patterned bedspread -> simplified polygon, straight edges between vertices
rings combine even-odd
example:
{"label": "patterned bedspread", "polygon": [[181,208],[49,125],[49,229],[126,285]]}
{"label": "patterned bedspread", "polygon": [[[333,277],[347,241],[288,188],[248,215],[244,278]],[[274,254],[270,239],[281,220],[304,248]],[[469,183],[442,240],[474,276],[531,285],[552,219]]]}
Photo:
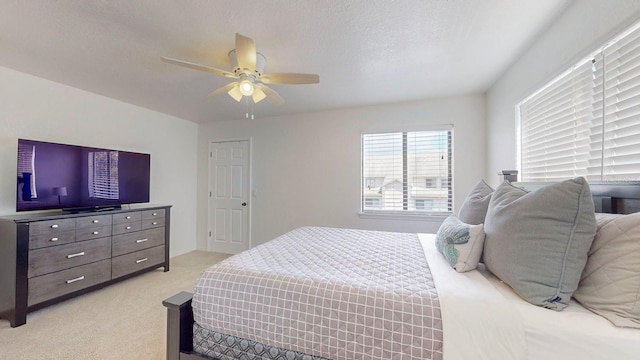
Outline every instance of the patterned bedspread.
{"label": "patterned bedspread", "polygon": [[228,259],[205,270],[196,285],[193,301],[194,319],[201,326],[207,329],[281,348],[330,359],[442,359],[442,327],[438,295],[421,246],[416,234],[412,234],[314,227],[307,227],[294,230],[271,241]]}

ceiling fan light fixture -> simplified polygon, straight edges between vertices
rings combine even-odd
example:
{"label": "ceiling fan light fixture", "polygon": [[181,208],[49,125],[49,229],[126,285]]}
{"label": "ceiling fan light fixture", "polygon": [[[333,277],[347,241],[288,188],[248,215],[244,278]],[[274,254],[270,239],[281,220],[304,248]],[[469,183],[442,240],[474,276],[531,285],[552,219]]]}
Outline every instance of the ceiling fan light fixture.
{"label": "ceiling fan light fixture", "polygon": [[233,87],[228,91],[228,93],[232,98],[238,102],[240,102],[243,96],[243,95],[240,89],[241,87],[242,86],[238,85]]}
{"label": "ceiling fan light fixture", "polygon": [[[209,66],[172,58],[162,57],[162,61],[173,64],[238,80],[214,90],[207,96],[215,96],[226,93],[239,103],[244,97],[251,98],[255,104],[265,99],[276,105],[282,105],[284,101],[277,92],[265,85],[268,84],[319,84],[319,76],[315,74],[291,73],[275,73],[263,74],[266,59],[263,54],[256,51],[255,41],[236,32],[236,48],[228,53],[233,71],[222,70]],[[248,98],[246,103],[249,104]]]}
{"label": "ceiling fan light fixture", "polygon": [[258,87],[256,87],[253,92],[252,97],[253,100],[256,104],[266,98],[266,94]]}
{"label": "ceiling fan light fixture", "polygon": [[254,83],[247,79],[245,79],[240,82],[239,87],[241,93],[245,96],[250,96],[253,94],[254,90]]}

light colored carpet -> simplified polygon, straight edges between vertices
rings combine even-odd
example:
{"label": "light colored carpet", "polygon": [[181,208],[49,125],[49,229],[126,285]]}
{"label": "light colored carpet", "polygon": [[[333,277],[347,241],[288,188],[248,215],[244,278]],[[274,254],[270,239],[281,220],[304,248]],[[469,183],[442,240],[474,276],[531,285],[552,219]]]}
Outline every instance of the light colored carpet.
{"label": "light colored carpet", "polygon": [[228,257],[230,255],[200,251],[195,251],[171,259],[169,272],[156,270],[29,314],[25,325],[15,328],[11,328],[8,321],[0,319],[0,359],[14,360],[27,359],[84,359],[144,359],[155,360],[165,359],[166,327],[166,311],[162,304],[163,300],[181,291],[192,291],[196,279],[205,268]]}

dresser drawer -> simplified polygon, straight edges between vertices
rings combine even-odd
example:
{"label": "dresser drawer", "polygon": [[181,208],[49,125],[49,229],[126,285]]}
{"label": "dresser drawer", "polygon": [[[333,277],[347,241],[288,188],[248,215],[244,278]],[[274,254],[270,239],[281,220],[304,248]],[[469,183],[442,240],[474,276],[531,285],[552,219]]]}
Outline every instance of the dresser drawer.
{"label": "dresser drawer", "polygon": [[112,256],[117,256],[141,250],[147,248],[165,244],[165,228],[156,228],[154,229],[146,230],[128,234],[112,236]]}
{"label": "dresser drawer", "polygon": [[33,250],[29,251],[29,264],[28,277],[34,277],[105,259],[111,258],[111,238],[108,237],[99,239],[76,242],[69,244]]}
{"label": "dresser drawer", "polygon": [[62,219],[42,221],[34,221],[29,224],[29,231],[30,237],[35,235],[46,234],[54,234],[71,231],[75,230],[75,225],[76,219],[72,218],[68,219]]}
{"label": "dresser drawer", "polygon": [[90,228],[76,229],[76,241],[80,241],[94,239],[111,236],[112,231],[111,224],[106,226],[94,227]]}
{"label": "dresser drawer", "polygon": [[120,256],[112,258],[112,277],[113,279],[153,266],[160,264],[165,261],[165,246],[163,245]]}
{"label": "dresser drawer", "polygon": [[164,216],[159,218],[153,219],[143,219],[141,223],[141,229],[148,229],[162,227],[164,228],[165,224],[165,220]]}
{"label": "dresser drawer", "polygon": [[138,231],[141,230],[141,223],[139,219],[137,222],[114,224],[113,223],[112,230],[112,234],[115,235],[121,234],[125,234]]}
{"label": "dresser drawer", "polygon": [[64,244],[74,242],[76,239],[75,235],[75,231],[68,231],[64,232],[57,232],[54,234],[47,233],[32,235],[30,233],[29,245],[29,249],[34,249]]}
{"label": "dresser drawer", "polygon": [[96,215],[92,216],[82,217],[76,219],[76,229],[83,229],[96,227],[107,226],[111,226],[112,222],[112,215]]}
{"label": "dresser drawer", "polygon": [[126,223],[139,222],[141,219],[141,212],[137,211],[139,212],[131,212],[117,213],[112,215],[113,217],[113,224],[121,224]]}
{"label": "dresser drawer", "polygon": [[163,209],[155,209],[153,210],[147,210],[141,211],[141,216],[142,220],[149,220],[153,219],[164,218],[165,216],[165,210]]}
{"label": "dresser drawer", "polygon": [[46,275],[35,277],[28,280],[28,306],[33,305],[63,295],[110,280],[111,270],[111,259],[107,259],[101,261],[80,266]]}

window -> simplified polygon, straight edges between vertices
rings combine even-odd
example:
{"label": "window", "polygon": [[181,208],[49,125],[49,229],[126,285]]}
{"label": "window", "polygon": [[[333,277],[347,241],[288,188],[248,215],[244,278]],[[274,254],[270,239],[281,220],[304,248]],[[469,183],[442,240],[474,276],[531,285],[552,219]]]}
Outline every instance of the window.
{"label": "window", "polygon": [[433,200],[419,199],[415,199],[415,208],[418,210],[432,210],[433,206]]}
{"label": "window", "polygon": [[399,214],[448,213],[452,211],[451,167],[452,161],[452,129],[440,130],[367,134],[362,135],[362,213],[395,213]]}
{"label": "window", "polygon": [[88,164],[89,174],[88,178],[89,196],[93,198],[116,200],[119,199],[118,164],[118,151],[96,151],[88,153]]}
{"label": "window", "polygon": [[25,200],[37,199],[37,195],[35,183],[35,163],[36,147],[33,145],[19,143],[18,146],[17,175],[24,187],[28,187],[30,191],[30,198]]}
{"label": "window", "polygon": [[590,181],[617,181],[640,180],[640,172],[637,165],[640,161],[640,23],[611,41],[524,100],[517,107],[520,122],[519,151],[519,166],[523,181],[554,181],[582,175]]}
{"label": "window", "polygon": [[436,188],[436,185],[437,179],[433,178],[426,178],[425,181],[425,187],[428,188]]}
{"label": "window", "polygon": [[379,208],[380,206],[380,199],[378,198],[365,198],[365,206],[369,208]]}

